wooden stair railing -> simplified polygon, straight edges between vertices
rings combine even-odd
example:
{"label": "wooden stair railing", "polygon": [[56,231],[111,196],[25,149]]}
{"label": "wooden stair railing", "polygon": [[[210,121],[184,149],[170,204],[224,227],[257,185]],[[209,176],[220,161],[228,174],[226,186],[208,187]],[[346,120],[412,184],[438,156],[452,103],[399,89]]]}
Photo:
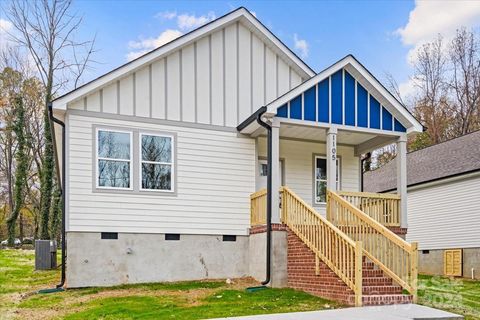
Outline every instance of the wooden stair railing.
{"label": "wooden stair railing", "polygon": [[250,195],[250,199],[251,205],[250,204],[251,214],[251,226],[261,225],[266,224],[266,212],[267,192],[266,188],[256,192]]}
{"label": "wooden stair railing", "polygon": [[400,195],[389,193],[375,193],[359,192],[337,191],[337,194],[383,225],[389,227],[396,227],[400,226]]}
{"label": "wooden stair railing", "polygon": [[281,221],[306,244],[308,248],[314,252],[317,262],[317,273],[318,271],[318,259],[324,262],[355,294],[355,306],[362,306],[362,260],[363,254],[362,245],[362,241],[354,241],[317,212],[287,187],[281,188],[282,200]]}
{"label": "wooden stair railing", "polygon": [[410,244],[401,238],[338,194],[334,192],[327,190],[327,219],[350,238],[354,241],[361,241],[363,244],[363,253],[396,282],[413,295],[413,301],[416,302],[417,296],[417,243],[414,242]]}

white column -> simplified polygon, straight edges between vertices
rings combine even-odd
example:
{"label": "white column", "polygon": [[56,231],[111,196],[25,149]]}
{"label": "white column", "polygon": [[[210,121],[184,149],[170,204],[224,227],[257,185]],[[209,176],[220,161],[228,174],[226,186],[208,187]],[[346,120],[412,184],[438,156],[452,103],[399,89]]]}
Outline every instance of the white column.
{"label": "white column", "polygon": [[272,127],[272,197],[271,201],[272,205],[272,223],[280,223],[279,197],[279,190],[281,185],[280,168],[279,164],[280,164],[279,146],[280,140],[279,133],[280,127],[280,123],[278,119],[274,118],[271,125]]}
{"label": "white column", "polygon": [[327,189],[332,191],[336,191],[337,187],[336,183],[337,161],[337,127],[332,127],[327,130],[327,141],[326,145],[327,161],[326,166],[327,164]]}
{"label": "white column", "polygon": [[397,194],[401,196],[400,207],[400,213],[401,227],[406,229],[408,225],[407,212],[407,158],[407,139],[406,134],[402,136],[397,139],[397,154],[396,158],[397,166]]}

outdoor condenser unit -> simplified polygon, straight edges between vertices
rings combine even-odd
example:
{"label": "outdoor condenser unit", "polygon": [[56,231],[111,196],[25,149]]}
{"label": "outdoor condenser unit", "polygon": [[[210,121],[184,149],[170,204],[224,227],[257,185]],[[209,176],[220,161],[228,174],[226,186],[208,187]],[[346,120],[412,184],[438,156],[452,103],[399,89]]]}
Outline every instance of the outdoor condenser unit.
{"label": "outdoor condenser unit", "polygon": [[57,266],[57,257],[56,253],[57,249],[56,241],[52,240],[35,240],[35,270],[46,270],[55,269]]}

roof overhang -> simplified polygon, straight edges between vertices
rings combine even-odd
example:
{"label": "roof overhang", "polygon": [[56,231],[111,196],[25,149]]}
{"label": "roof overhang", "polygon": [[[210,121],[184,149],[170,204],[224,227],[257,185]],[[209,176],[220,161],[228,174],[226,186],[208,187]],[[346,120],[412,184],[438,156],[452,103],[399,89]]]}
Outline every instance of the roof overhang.
{"label": "roof overhang", "polygon": [[389,107],[389,111],[407,128],[407,133],[423,131],[423,127],[419,121],[414,117],[406,107],[402,104],[356,59],[351,54],[342,59],[322,71],[315,76],[307,80],[293,89],[266,105],[267,109],[265,116],[271,117],[277,115],[277,109],[302,93],[314,85],[329,77],[336,72],[344,68],[356,78],[367,90],[371,91],[382,105]]}
{"label": "roof overhang", "polygon": [[170,53],[195,41],[217,30],[235,22],[240,21],[248,28],[268,44],[270,48],[282,56],[289,65],[305,78],[309,78],[315,75],[314,71],[292,51],[265,26],[243,6],[229,13],[162,46],[103,75],[58,98],[53,101],[53,109],[66,109],[67,104],[75,101],[87,95],[94,90],[105,86],[122,77],[134,72],[145,65],[162,58]]}

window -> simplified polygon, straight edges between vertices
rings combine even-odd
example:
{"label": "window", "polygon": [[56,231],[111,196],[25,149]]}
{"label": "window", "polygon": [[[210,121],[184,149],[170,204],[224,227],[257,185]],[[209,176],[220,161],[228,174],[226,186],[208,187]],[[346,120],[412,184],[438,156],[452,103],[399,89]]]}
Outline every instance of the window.
{"label": "window", "polygon": [[261,163],[260,166],[260,176],[266,176],[264,177],[268,176],[268,165],[263,163]]}
{"label": "window", "polygon": [[97,130],[97,166],[97,188],[132,189],[131,180],[131,172],[132,136],[130,132],[107,130]]}
{"label": "window", "polygon": [[142,134],[140,135],[140,146],[141,150],[140,159],[140,190],[173,191],[173,136],[164,135]]}
{"label": "window", "polygon": [[[326,157],[320,156],[315,156],[315,186],[314,184],[315,190],[314,189],[315,203],[317,204],[322,204],[326,203],[327,176],[327,164]],[[336,179],[337,189],[340,189],[339,183],[340,179],[339,174],[340,170],[339,165],[339,160],[337,157],[336,163],[337,161],[337,166]]]}

